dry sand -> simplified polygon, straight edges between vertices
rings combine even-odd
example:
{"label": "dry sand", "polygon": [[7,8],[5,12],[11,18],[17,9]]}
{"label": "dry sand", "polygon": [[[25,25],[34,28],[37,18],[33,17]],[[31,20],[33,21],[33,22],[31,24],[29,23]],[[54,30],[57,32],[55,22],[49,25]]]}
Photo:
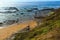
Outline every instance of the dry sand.
{"label": "dry sand", "polygon": [[30,25],[31,28],[34,28],[36,25],[37,27],[37,25],[36,21],[32,21],[31,19],[31,21],[23,23],[15,24],[14,24],[2,29],[0,29],[0,40],[3,40],[9,37],[14,33],[24,28],[29,25]]}

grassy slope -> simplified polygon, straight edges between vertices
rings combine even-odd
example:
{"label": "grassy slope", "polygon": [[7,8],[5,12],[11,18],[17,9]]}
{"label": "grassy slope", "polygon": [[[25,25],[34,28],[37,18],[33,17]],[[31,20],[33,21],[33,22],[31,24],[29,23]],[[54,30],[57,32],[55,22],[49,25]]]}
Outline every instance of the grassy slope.
{"label": "grassy slope", "polygon": [[60,40],[60,9],[58,9],[54,12],[55,13],[50,16],[44,19],[43,20],[43,24],[42,24],[38,26],[36,27],[38,28],[35,28],[32,30],[28,32],[21,33],[17,33],[14,39],[15,40]]}

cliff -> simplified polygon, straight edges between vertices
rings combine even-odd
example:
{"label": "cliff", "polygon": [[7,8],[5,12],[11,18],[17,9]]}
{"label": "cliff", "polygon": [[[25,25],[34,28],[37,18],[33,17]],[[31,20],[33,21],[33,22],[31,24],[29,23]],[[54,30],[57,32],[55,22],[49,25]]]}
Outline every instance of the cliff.
{"label": "cliff", "polygon": [[27,32],[19,33],[21,32],[16,33],[14,38],[12,39],[15,40],[60,40],[60,8],[58,9],[56,9],[53,14],[52,14],[49,16],[48,16],[42,20],[42,24],[37,26],[37,27],[32,30],[31,30]]}

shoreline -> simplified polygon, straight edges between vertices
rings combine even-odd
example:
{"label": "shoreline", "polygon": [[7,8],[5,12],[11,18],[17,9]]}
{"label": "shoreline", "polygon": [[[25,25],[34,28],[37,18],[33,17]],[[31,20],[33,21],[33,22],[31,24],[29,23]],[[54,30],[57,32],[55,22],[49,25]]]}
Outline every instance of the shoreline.
{"label": "shoreline", "polygon": [[36,25],[37,27],[37,23],[33,20],[25,23],[20,24],[19,22],[19,24],[15,24],[11,25],[6,28],[0,29],[0,40],[4,40],[5,38],[10,37],[13,33],[17,33],[16,32],[25,28],[26,28],[27,25],[30,25],[31,29],[35,27]]}

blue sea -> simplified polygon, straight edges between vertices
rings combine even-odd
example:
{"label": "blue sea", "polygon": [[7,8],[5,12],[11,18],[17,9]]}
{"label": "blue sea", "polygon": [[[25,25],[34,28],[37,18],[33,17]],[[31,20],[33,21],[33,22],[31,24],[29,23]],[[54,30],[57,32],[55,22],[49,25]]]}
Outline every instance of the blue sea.
{"label": "blue sea", "polygon": [[[21,3],[20,2],[17,3],[17,8],[20,9],[21,12],[24,12],[24,13],[26,16],[23,16],[23,18],[25,17],[25,19],[22,20],[25,20],[26,19],[27,20],[27,19],[33,19],[34,18],[34,13],[31,12],[31,13],[25,12],[27,9],[30,9],[35,7],[38,8],[40,11],[41,9],[45,9],[45,8],[55,8],[56,9],[56,8],[60,8],[60,1],[45,1],[45,2],[21,2]],[[27,16],[28,15],[28,16]]]}
{"label": "blue sea", "polygon": [[[60,8],[60,1],[47,1],[43,2],[22,2],[14,3],[14,6],[12,6],[18,8],[19,12],[18,11],[19,16],[17,15],[16,17],[16,14],[13,18],[13,16],[9,16],[8,14],[9,18],[5,15],[2,16],[2,13],[0,16],[0,21],[6,20],[12,18],[10,19],[14,19],[19,18],[21,23],[21,21],[23,21],[35,19],[34,18],[35,13],[33,12],[28,12],[25,10],[30,9],[35,7],[39,9],[39,10],[47,8],[56,8],[54,9],[59,8]],[[22,16],[21,13],[24,13]],[[3,18],[2,19],[2,17],[3,17]]]}
{"label": "blue sea", "polygon": [[45,8],[59,8],[60,6],[60,1],[46,1],[44,2],[20,2],[16,3],[16,7],[17,6],[20,8],[31,8],[35,7],[39,8],[39,9],[47,7]]}

